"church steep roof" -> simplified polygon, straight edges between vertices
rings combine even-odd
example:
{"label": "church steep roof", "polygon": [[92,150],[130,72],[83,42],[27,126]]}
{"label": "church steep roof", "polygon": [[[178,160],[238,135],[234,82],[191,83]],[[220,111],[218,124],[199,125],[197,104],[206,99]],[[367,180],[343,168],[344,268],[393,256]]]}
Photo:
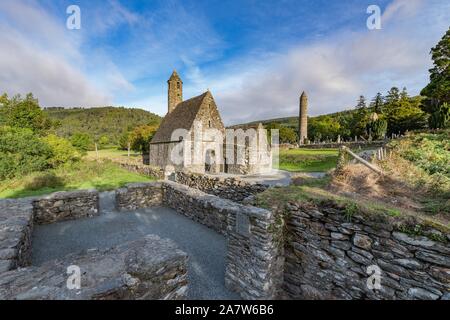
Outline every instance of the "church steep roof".
{"label": "church steep roof", "polygon": [[183,129],[190,130],[206,96],[212,94],[208,91],[196,97],[189,99],[178,104],[173,111],[167,114],[162,121],[158,130],[155,134],[151,142],[151,143],[155,143],[166,142],[172,141],[171,137],[174,130],[179,129]]}

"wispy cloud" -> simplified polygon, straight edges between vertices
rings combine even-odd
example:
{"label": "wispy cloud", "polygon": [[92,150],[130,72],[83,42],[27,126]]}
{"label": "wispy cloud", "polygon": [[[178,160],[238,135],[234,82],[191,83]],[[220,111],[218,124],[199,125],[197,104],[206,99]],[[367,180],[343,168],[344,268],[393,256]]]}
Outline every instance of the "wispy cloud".
{"label": "wispy cloud", "polygon": [[[352,107],[360,93],[370,98],[379,91],[383,92],[393,86],[407,86],[414,95],[427,83],[430,62],[429,51],[448,28],[444,21],[449,21],[449,10],[445,11],[446,4],[434,0],[433,5],[424,6],[422,1],[395,0],[385,10],[384,17],[387,21],[382,30],[369,31],[363,25],[360,32],[343,32],[306,44],[292,47],[286,52],[265,60],[263,64],[246,59],[231,70],[222,70],[222,76],[216,77],[211,74],[205,82],[210,82],[226,123],[230,124],[274,117],[296,115],[298,108],[298,98],[302,90],[306,90],[310,98],[310,111],[312,115],[328,113]],[[255,61],[261,60],[256,57]]]}
{"label": "wispy cloud", "polygon": [[[32,91],[44,106],[94,106],[112,104],[114,97],[114,92],[118,89],[132,89],[132,85],[126,80],[115,65],[106,58],[101,61],[108,66],[108,71],[99,81],[102,85],[94,84],[95,77],[89,75],[86,71],[90,66],[93,56],[86,57],[81,49],[84,40],[82,32],[67,30],[65,24],[65,12],[61,11],[61,17],[52,16],[38,1],[16,0],[18,1],[0,1],[0,88],[11,95],[19,93],[24,94]],[[118,5],[117,1],[112,1],[112,5]]]}

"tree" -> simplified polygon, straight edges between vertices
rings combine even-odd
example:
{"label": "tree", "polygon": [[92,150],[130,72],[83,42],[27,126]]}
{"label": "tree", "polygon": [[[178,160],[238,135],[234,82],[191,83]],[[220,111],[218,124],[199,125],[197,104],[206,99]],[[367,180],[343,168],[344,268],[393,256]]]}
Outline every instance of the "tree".
{"label": "tree", "polygon": [[373,139],[382,139],[386,136],[388,123],[385,119],[379,118],[375,118],[377,119],[372,119],[368,124],[368,130]]}
{"label": "tree", "polygon": [[359,98],[356,108],[357,109],[363,109],[367,108],[366,100],[364,96],[362,94]]}
{"label": "tree", "polygon": [[356,106],[356,110],[353,116],[352,123],[352,134],[357,136],[361,135],[366,136],[367,134],[367,130],[366,130],[369,119],[370,114],[368,109],[366,103],[365,97],[361,95]]}
{"label": "tree", "polygon": [[286,127],[280,127],[279,132],[280,143],[288,143],[293,144],[297,142],[298,138],[298,137],[294,129]]}
{"label": "tree", "polygon": [[41,171],[51,167],[49,161],[52,157],[52,152],[50,147],[44,142],[30,129],[8,127],[3,125],[0,129],[0,179],[7,179],[28,174],[35,171]]}
{"label": "tree", "polygon": [[[429,70],[430,76],[430,82],[421,92],[422,95],[434,100],[435,104],[439,106],[445,102],[450,103],[450,27],[437,45],[431,49],[431,53],[434,67]],[[434,113],[437,110],[433,110]]]}
{"label": "tree", "polygon": [[381,93],[379,91],[374,98],[372,100],[370,105],[373,112],[378,113],[376,114],[381,114],[383,110],[382,111],[383,101],[383,97]]}
{"label": "tree", "polygon": [[131,147],[133,151],[140,152],[143,154],[149,152],[149,145],[151,140],[157,129],[157,125],[144,125],[135,128],[130,135]]}
{"label": "tree", "polygon": [[99,138],[98,143],[100,147],[101,148],[105,148],[109,143],[109,139],[108,137],[104,135]]}
{"label": "tree", "polygon": [[52,122],[44,113],[40,107],[37,98],[36,100],[30,92],[24,99],[19,95],[14,96],[12,99],[8,99],[8,95],[2,95],[0,101],[2,110],[0,115],[2,119],[0,122],[5,125],[16,128],[26,128],[30,129],[35,133],[41,135],[45,135],[52,126]]}
{"label": "tree", "polygon": [[81,159],[81,155],[73,145],[66,139],[57,136],[53,134],[51,134],[41,139],[46,143],[50,148],[52,152],[52,156],[48,162],[52,167],[57,167],[64,164],[76,162]]}
{"label": "tree", "polygon": [[77,149],[83,153],[87,153],[85,152],[93,149],[93,144],[94,144],[93,140],[88,134],[84,133],[76,133],[71,137],[70,141],[73,146]]}
{"label": "tree", "polygon": [[335,118],[327,115],[325,116],[321,116],[310,119],[308,127],[308,136],[314,139],[329,139],[336,140],[338,135],[340,134],[341,127],[339,121]]}
{"label": "tree", "polygon": [[125,132],[124,135],[123,133],[119,139],[119,146],[120,150],[128,150],[128,148],[131,143],[131,137],[130,132]]}
{"label": "tree", "polygon": [[432,113],[429,119],[429,127],[432,129],[442,129],[450,127],[450,106],[448,103],[444,103],[433,113]]}

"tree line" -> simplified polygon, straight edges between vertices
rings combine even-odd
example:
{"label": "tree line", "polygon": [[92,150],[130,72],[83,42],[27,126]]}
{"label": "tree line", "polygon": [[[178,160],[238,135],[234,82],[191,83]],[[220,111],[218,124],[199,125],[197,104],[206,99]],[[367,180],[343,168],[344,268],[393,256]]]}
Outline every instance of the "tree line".
{"label": "tree line", "polygon": [[[431,57],[433,61],[433,67],[429,70],[430,78],[429,84],[422,90],[418,96],[410,96],[406,88],[393,87],[384,94],[378,92],[369,102],[362,94],[357,101],[353,109],[332,114],[308,118],[308,136],[311,141],[320,141],[329,140],[336,141],[338,137],[347,140],[363,137],[365,139],[380,139],[393,134],[402,134],[407,131],[425,129],[444,129],[450,127],[450,27],[437,45],[431,49]],[[280,143],[296,143],[298,139],[298,117],[266,123],[266,129],[279,129]]]}

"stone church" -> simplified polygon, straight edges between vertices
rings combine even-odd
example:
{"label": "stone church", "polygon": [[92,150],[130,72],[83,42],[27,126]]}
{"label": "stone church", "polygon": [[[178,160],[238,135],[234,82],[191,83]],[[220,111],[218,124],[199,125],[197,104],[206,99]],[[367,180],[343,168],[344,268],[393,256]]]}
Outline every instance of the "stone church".
{"label": "stone church", "polygon": [[[183,82],[175,70],[168,81],[168,112],[162,121],[150,144],[149,159],[149,165],[160,167],[167,170],[186,171],[198,173],[215,173],[250,174],[264,173],[270,171],[272,167],[271,153],[264,130],[256,130],[256,134],[240,140],[234,135],[231,140],[225,138],[229,132],[225,128],[213,96],[209,90],[201,95],[183,101]],[[174,161],[173,154],[181,155],[182,161]],[[217,132],[212,137],[208,136],[207,132]],[[178,136],[178,132],[186,131],[186,134]],[[180,152],[180,145],[184,146]],[[218,137],[224,138],[218,141]]]}

